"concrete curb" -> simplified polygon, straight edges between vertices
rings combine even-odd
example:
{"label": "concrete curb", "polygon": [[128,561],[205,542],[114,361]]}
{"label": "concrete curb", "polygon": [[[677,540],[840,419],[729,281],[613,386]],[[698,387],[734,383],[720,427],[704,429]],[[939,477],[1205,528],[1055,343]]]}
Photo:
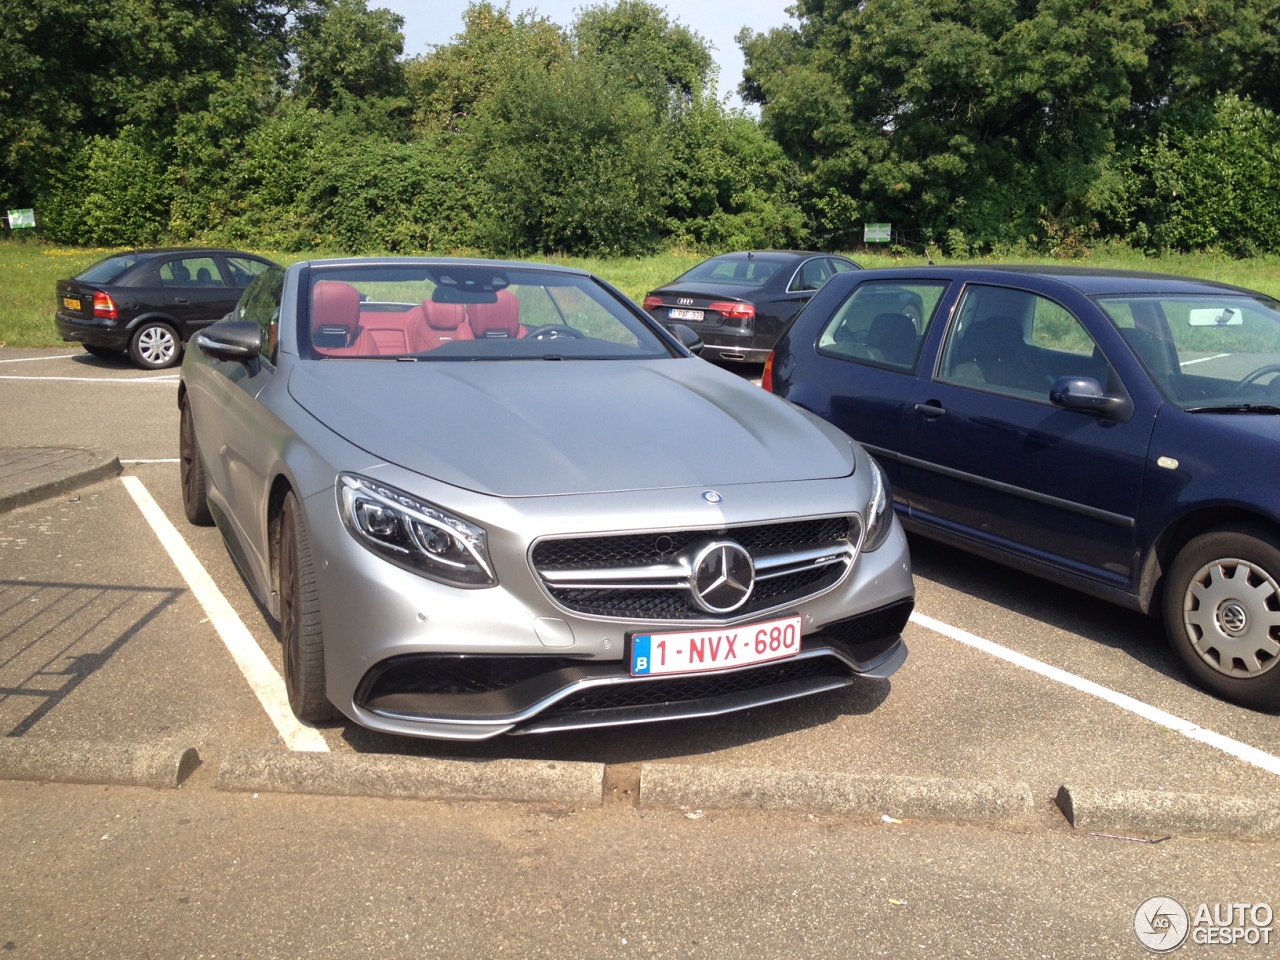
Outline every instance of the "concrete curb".
{"label": "concrete curb", "polygon": [[451,760],[393,755],[373,755],[240,750],[228,753],[221,762],[216,785],[219,790],[304,793],[330,795],[455,800],[461,799],[559,803],[594,806],[603,804],[604,765],[596,763],[502,759],[496,760]]}
{"label": "concrete curb", "polygon": [[99,450],[83,448],[27,447],[0,447],[0,514],[78,489],[118,475],[123,471],[118,456]]}
{"label": "concrete curb", "polygon": [[1055,802],[1076,830],[1153,836],[1211,837],[1260,840],[1280,840],[1280,801],[1232,796],[1220,796],[1150,791],[1116,791],[1063,785],[1059,790]]}
{"label": "concrete curb", "polygon": [[189,746],[156,745],[146,746],[118,745],[95,742],[51,741],[8,738],[0,740],[0,779],[30,781],[177,788],[201,763],[197,749]]}
{"label": "concrete curb", "polygon": [[1034,798],[1027,784],[905,777],[893,775],[854,775],[755,768],[727,768],[687,765],[645,763],[641,769],[640,801],[642,805],[781,810],[866,815],[890,815],[897,818],[978,823],[1023,824],[1034,818]]}

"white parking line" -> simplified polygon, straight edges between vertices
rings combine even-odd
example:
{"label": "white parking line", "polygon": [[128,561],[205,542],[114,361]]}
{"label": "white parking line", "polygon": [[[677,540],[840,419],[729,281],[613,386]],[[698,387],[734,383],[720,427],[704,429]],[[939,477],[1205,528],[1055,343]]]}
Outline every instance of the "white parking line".
{"label": "white parking line", "polygon": [[298,721],[290,709],[283,680],[185,541],[137,477],[123,476],[121,480],[199,602],[288,748],[297,751],[328,752],[328,745],[319,731]]}
{"label": "white parking line", "polygon": [[152,383],[163,383],[168,384],[177,383],[179,379],[178,374],[149,377],[87,377],[53,376],[0,375],[0,380],[55,381],[87,382],[125,384]]}
{"label": "white parking line", "polygon": [[911,621],[930,630],[1109,703],[1198,742],[1202,743],[1280,776],[1280,758],[1249,745],[1204,728],[1138,700],[965,631],[922,614],[912,612]]}
{"label": "white parking line", "polygon": [[1180,366],[1183,367],[1232,356],[1232,354],[1222,354],[1205,357],[1180,362]]}
{"label": "white parking line", "polygon": [[159,459],[119,459],[122,465],[167,464],[180,462],[179,458],[163,458]]}
{"label": "white parking line", "polygon": [[79,356],[81,354],[63,354],[61,355],[42,357],[27,357],[0,359],[0,363],[32,362],[41,360],[68,359],[75,356]]}

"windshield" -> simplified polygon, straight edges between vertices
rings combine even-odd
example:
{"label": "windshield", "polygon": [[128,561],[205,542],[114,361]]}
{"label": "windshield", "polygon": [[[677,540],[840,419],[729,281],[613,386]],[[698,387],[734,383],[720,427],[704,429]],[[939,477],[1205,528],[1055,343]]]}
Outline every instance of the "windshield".
{"label": "windshield", "polygon": [[736,256],[715,258],[702,262],[672,282],[699,281],[708,281],[720,284],[733,284],[754,287],[762,286],[784,266],[781,262],[754,257],[750,258]]}
{"label": "windshield", "polygon": [[110,257],[95,264],[76,276],[76,280],[88,283],[106,284],[114,281],[122,274],[136,263],[138,259],[137,255],[132,253]]}
{"label": "windshield", "polygon": [[1130,296],[1101,298],[1099,302],[1168,399],[1187,410],[1256,406],[1260,410],[1280,403],[1280,304],[1267,298],[1226,292],[1219,294]]}
{"label": "windshield", "polygon": [[591,276],[510,265],[454,262],[429,264],[351,264],[311,268],[308,318],[300,331],[313,356],[326,359],[377,358],[437,360],[592,359],[598,360],[669,357],[674,354],[658,334],[611,292]]}

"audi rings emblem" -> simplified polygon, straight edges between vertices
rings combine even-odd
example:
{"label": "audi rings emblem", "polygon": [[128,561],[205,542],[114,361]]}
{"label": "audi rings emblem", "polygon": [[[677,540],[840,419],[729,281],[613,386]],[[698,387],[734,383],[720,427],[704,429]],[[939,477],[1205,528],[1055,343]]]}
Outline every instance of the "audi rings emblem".
{"label": "audi rings emblem", "polygon": [[694,301],[692,298],[677,298],[677,304],[683,306],[689,306],[693,305]]}
{"label": "audi rings emblem", "polygon": [[694,602],[699,608],[708,613],[721,615],[731,613],[744,605],[751,595],[755,582],[755,571],[751,556],[742,546],[731,541],[715,541],[702,546],[693,557],[690,590]]}

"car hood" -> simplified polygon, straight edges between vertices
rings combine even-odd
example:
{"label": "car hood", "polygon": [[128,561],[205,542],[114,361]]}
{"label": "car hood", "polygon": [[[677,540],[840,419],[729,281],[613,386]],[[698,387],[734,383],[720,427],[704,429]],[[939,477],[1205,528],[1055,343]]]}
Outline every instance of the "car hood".
{"label": "car hood", "polygon": [[848,439],[755,385],[696,358],[650,361],[592,361],[398,362],[358,360],[301,361],[292,368],[288,393],[306,411],[349,442],[386,461],[455,486],[505,498],[833,478],[851,474],[856,460]]}

